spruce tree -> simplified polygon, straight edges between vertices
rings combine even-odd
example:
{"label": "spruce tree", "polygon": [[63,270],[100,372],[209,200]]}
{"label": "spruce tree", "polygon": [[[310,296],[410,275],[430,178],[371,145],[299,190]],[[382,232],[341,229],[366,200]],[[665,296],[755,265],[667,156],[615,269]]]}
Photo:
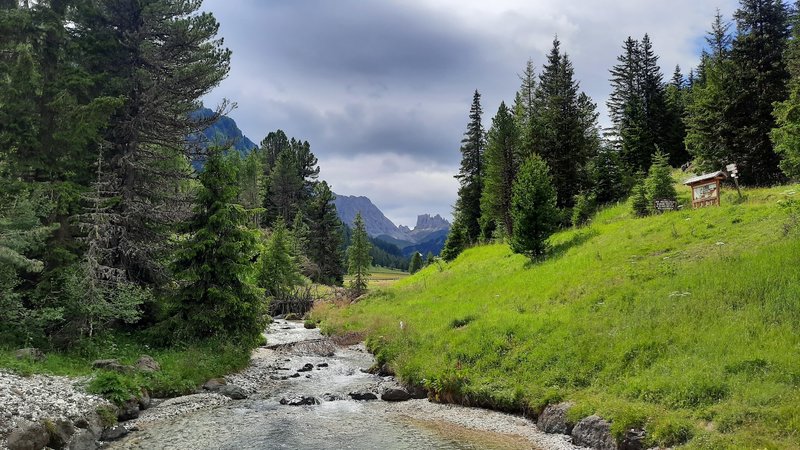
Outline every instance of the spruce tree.
{"label": "spruce tree", "polygon": [[635,217],[644,217],[650,214],[651,209],[647,194],[647,190],[644,175],[640,172],[637,176],[637,181],[633,188],[631,203],[632,211]]}
{"label": "spruce tree", "polygon": [[484,166],[485,134],[481,120],[482,112],[480,101],[480,93],[475,90],[469,116],[470,120],[463,138],[461,148],[462,158],[459,172],[456,176],[460,184],[456,206],[457,214],[461,219],[464,230],[464,236],[467,242],[473,243],[477,241],[481,233],[480,221],[481,213],[480,203],[483,189],[484,177],[483,172]]}
{"label": "spruce tree", "polygon": [[351,243],[347,251],[348,261],[348,274],[351,278],[350,283],[350,288],[356,297],[364,293],[367,289],[370,273],[370,267],[372,263],[372,258],[370,254],[371,245],[366,230],[366,226],[359,211],[354,220],[354,225]]}
{"label": "spruce tree", "polygon": [[519,76],[521,81],[521,85],[515,97],[515,101],[513,107],[513,112],[516,126],[519,135],[518,139],[518,152],[522,160],[535,153],[535,140],[534,136],[536,132],[535,128],[536,124],[535,118],[536,114],[535,98],[536,88],[536,79],[533,61],[529,59],[526,64],[523,74]]}
{"label": "spruce tree", "polygon": [[212,148],[200,177],[201,186],[194,213],[187,225],[188,238],[177,255],[175,268],[182,287],[178,295],[177,317],[186,337],[208,338],[214,336],[223,336],[249,344],[256,344],[265,326],[266,303],[263,296],[263,291],[250,282],[254,275],[258,233],[248,228],[249,215],[247,210],[237,203],[238,189],[236,167],[227,160],[220,148]]}
{"label": "spruce tree", "polygon": [[768,0],[743,0],[735,15],[737,31],[731,51],[732,66],[734,70],[732,80],[735,95],[730,98],[728,113],[732,120],[733,144],[727,153],[727,161],[718,161],[719,167],[725,162],[736,162],[739,168],[741,182],[748,184],[772,183],[783,179],[778,165],[780,160],[773,148],[769,135],[775,124],[773,104],[786,99],[789,76],[784,58],[790,30],[788,21],[789,17],[788,7],[782,1]]}
{"label": "spruce tree", "polygon": [[[512,236],[512,222],[510,210],[512,185],[520,162],[518,144],[518,130],[511,112],[502,101],[498,111],[493,119],[492,126],[489,131],[484,160],[484,187],[481,200],[481,221],[488,223],[493,223],[502,228],[506,236]],[[484,232],[486,239],[492,236],[488,233]]]}
{"label": "spruce tree", "polygon": [[418,252],[414,252],[411,258],[408,269],[409,273],[413,274],[419,271],[423,266],[422,255]]}
{"label": "spruce tree", "polygon": [[326,182],[323,181],[315,185],[313,194],[307,210],[307,219],[309,228],[307,256],[316,267],[312,276],[312,280],[322,283],[340,285],[342,284],[345,271],[343,264],[344,259],[342,245],[344,226],[338,217],[334,203],[334,195]]}
{"label": "spruce tree", "polygon": [[627,192],[627,187],[631,185],[626,181],[618,152],[608,143],[604,143],[599,149],[596,156],[592,159],[589,168],[590,183],[592,187],[592,193],[597,203],[602,205],[616,201],[624,197]]}
{"label": "spruce tree", "polygon": [[556,204],[557,197],[547,165],[539,156],[533,154],[521,167],[513,186],[512,199],[512,213],[514,232],[511,242],[511,247],[514,252],[523,254],[533,259],[541,258],[547,250],[546,240],[555,230],[560,219],[560,214]]}
{"label": "spruce tree", "polygon": [[258,284],[269,297],[278,298],[292,291],[296,286],[301,284],[302,280],[296,260],[291,248],[291,238],[282,219],[278,218],[275,222],[270,236],[261,255],[259,263]]}
{"label": "spruce tree", "polygon": [[800,17],[794,16],[792,38],[789,42],[785,57],[788,70],[791,76],[789,84],[789,97],[785,100],[776,104],[773,114],[776,120],[776,128],[771,131],[771,138],[775,145],[775,151],[781,157],[780,168],[787,177],[794,179],[800,179],[800,114],[797,113],[800,109],[800,25]]}
{"label": "spruce tree", "polygon": [[648,204],[653,205],[654,200],[677,200],[677,194],[671,174],[672,169],[665,154],[659,151],[653,157],[652,164],[649,170],[645,184],[647,195]]}
{"label": "spruce tree", "polygon": [[441,253],[441,257],[446,261],[453,261],[459,254],[465,250],[468,245],[465,229],[457,215],[450,229]]}
{"label": "spruce tree", "polygon": [[599,144],[596,107],[586,95],[579,90],[579,83],[574,80],[574,72],[572,64],[567,55],[561,53],[559,40],[555,39],[552,48],[542,72],[535,96],[535,115],[536,129],[534,145],[537,153],[548,165],[557,194],[559,207],[571,207],[575,196],[588,184],[587,163],[595,153]]}

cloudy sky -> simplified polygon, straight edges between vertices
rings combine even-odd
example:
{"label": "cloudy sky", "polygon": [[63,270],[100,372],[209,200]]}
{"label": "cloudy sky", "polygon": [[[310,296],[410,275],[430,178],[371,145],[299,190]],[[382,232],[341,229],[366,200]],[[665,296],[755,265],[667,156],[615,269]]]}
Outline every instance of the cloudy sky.
{"label": "cloudy sky", "polygon": [[321,174],[339,194],[368,196],[394,223],[413,226],[419,213],[450,215],[458,186],[454,178],[460,159],[459,149],[474,89],[481,91],[486,128],[502,100],[510,103],[519,85],[518,75],[530,57],[539,71],[556,34],[572,59],[583,90],[595,100],[605,124],[605,102],[609,92],[608,73],[626,37],[650,34],[667,79],[677,63],[687,70],[696,65],[703,38],[718,7],[728,19],[736,8],[736,0],[493,0],[205,0],[204,9],[213,12],[221,24],[220,34],[233,52],[230,76],[205,101],[210,107],[226,97],[239,105],[231,115],[247,136],[257,143],[270,131],[281,129],[291,136],[309,141],[320,162]]}

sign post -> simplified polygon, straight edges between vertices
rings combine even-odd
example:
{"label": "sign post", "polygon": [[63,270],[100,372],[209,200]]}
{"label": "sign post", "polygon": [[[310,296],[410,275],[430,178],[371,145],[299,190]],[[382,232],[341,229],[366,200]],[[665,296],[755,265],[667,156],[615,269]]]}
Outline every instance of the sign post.
{"label": "sign post", "polygon": [[738,180],[738,168],[736,164],[732,164],[727,164],[726,169],[734,180],[738,195],[741,201],[742,197]]}

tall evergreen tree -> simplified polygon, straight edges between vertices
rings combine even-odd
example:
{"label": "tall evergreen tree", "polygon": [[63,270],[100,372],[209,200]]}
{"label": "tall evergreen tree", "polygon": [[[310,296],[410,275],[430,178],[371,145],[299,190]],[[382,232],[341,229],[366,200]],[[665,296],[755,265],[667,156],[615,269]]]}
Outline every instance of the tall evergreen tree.
{"label": "tall evergreen tree", "polygon": [[334,195],[326,182],[323,181],[315,185],[313,195],[308,208],[307,215],[309,228],[308,241],[308,258],[317,266],[311,279],[318,282],[341,285],[345,271],[343,264],[344,259],[341,246],[343,237],[342,232],[343,224],[338,218],[334,201]]}
{"label": "tall evergreen tree", "polygon": [[179,206],[187,204],[186,191],[179,188],[189,172],[186,162],[186,136],[205,128],[216,116],[199,120],[188,114],[198,108],[199,99],[217,85],[229,72],[230,53],[217,37],[219,25],[211,13],[199,12],[201,1],[166,0],[87,0],[74,24],[74,32],[86,45],[85,65],[102,83],[101,94],[124,98],[124,104],[113,117],[106,138],[110,145],[106,157],[119,188],[116,212],[119,219],[115,225],[119,232],[114,240],[115,266],[124,269],[128,279],[145,284],[161,284],[167,275],[162,264],[174,224],[183,218],[187,211]]}
{"label": "tall evergreen tree", "polygon": [[793,179],[800,179],[800,15],[793,18],[792,36],[785,55],[787,68],[791,76],[788,99],[775,104],[774,116],[776,120],[776,128],[772,130],[771,136],[775,146],[775,151],[782,157],[780,167],[784,174]]}
{"label": "tall evergreen tree", "polygon": [[[484,160],[484,187],[481,200],[481,221],[485,224],[492,224],[503,229],[505,236],[512,236],[512,222],[510,210],[512,185],[521,160],[519,156],[519,132],[511,112],[502,101],[489,131]],[[488,239],[492,235],[486,231],[488,225],[484,225],[484,235]]]}
{"label": "tall evergreen tree", "polygon": [[529,59],[526,64],[523,74],[519,76],[521,82],[521,86],[515,97],[515,101],[513,107],[513,113],[519,135],[518,141],[519,152],[523,157],[527,157],[535,153],[535,127],[536,123],[535,119],[536,113],[535,99],[536,89],[536,78],[533,63],[533,61]]}
{"label": "tall evergreen tree", "polygon": [[415,252],[412,256],[408,268],[409,274],[413,274],[419,271],[423,266],[422,256],[419,252]]}
{"label": "tall evergreen tree", "polygon": [[513,225],[515,232],[511,241],[511,247],[514,252],[526,255],[533,259],[541,258],[545,253],[547,247],[546,240],[556,228],[558,223],[560,214],[556,205],[557,195],[550,177],[547,164],[537,155],[533,155],[521,167],[518,176],[513,185],[512,208]]}
{"label": "tall evergreen tree", "polygon": [[291,247],[291,239],[282,218],[278,218],[275,222],[271,234],[261,255],[259,263],[258,284],[263,289],[268,297],[278,297],[292,291],[293,288],[302,283],[302,279],[296,259]]}
{"label": "tall evergreen tree", "polygon": [[739,165],[741,182],[751,184],[761,184],[779,181],[782,175],[778,166],[780,160],[773,148],[769,135],[775,124],[773,114],[773,104],[786,99],[789,76],[783,54],[786,48],[790,31],[788,7],[781,0],[742,0],[740,7],[735,14],[737,33],[732,45],[731,58],[735,72],[732,79],[735,89],[729,108],[729,113],[733,119],[734,140],[725,162],[735,162]]}
{"label": "tall evergreen tree", "polygon": [[367,289],[370,273],[370,267],[372,263],[372,258],[370,254],[370,249],[371,245],[366,230],[365,223],[359,211],[354,220],[354,224],[353,233],[350,246],[347,251],[348,261],[348,274],[351,278],[350,287],[356,296],[363,294]]}
{"label": "tall evergreen tree", "polygon": [[198,195],[198,202],[194,214],[187,225],[189,238],[178,253],[175,266],[183,285],[178,298],[177,317],[187,336],[204,338],[214,336],[224,336],[250,344],[256,343],[265,325],[266,304],[262,291],[249,281],[254,275],[255,266],[252,262],[257,254],[257,232],[248,228],[249,213],[241,206],[236,203],[238,193],[236,166],[226,159],[221,149],[212,147],[200,178],[202,188]]}
{"label": "tall evergreen tree", "polygon": [[456,214],[464,227],[465,237],[468,242],[476,242],[480,235],[480,202],[483,189],[483,162],[485,146],[485,132],[481,121],[482,111],[480,100],[480,93],[475,90],[469,116],[470,120],[463,138],[461,148],[462,158],[459,172],[456,176],[460,183],[456,205]]}
{"label": "tall evergreen tree", "polygon": [[575,196],[586,186],[588,179],[586,170],[588,161],[595,153],[599,145],[599,134],[596,108],[587,95],[579,91],[579,83],[574,80],[574,72],[572,64],[567,55],[561,53],[559,40],[555,39],[536,90],[535,99],[536,110],[535,117],[536,124],[535,145],[536,151],[548,165],[557,194],[559,207],[571,207]]}

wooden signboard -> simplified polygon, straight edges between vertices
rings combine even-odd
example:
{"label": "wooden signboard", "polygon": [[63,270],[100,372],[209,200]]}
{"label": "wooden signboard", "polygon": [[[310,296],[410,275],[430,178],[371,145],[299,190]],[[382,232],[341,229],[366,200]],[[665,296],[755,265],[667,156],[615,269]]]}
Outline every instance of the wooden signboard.
{"label": "wooden signboard", "polygon": [[678,209],[678,202],[674,200],[668,199],[655,199],[654,202],[654,209],[660,212],[673,211]]}
{"label": "wooden signboard", "polygon": [[720,203],[720,196],[721,180],[727,177],[723,171],[701,175],[688,180],[684,183],[692,189],[692,203],[694,208],[710,206],[718,206]]}

